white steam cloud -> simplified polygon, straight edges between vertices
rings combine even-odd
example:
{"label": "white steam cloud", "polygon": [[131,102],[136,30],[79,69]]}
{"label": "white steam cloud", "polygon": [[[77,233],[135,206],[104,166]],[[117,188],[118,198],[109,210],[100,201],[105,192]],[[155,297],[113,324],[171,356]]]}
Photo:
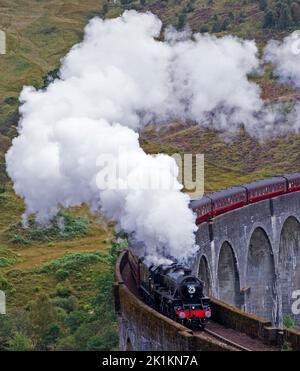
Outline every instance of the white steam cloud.
{"label": "white steam cloud", "polygon": [[[265,61],[272,63],[274,66],[274,72],[279,78],[282,83],[295,88],[300,88],[300,31],[295,31],[281,41],[271,40],[265,49],[264,56]],[[289,107],[289,111],[285,120],[288,131],[292,130],[298,134],[300,131],[300,102],[294,102],[293,107]]]}
{"label": "white steam cloud", "polygon": [[279,77],[282,82],[298,87],[300,87],[300,31],[296,31],[281,41],[271,40],[265,49],[264,53],[264,57],[266,61],[274,64],[275,68],[275,74]]}
{"label": "white steam cloud", "polygon": [[[109,20],[94,19],[86,26],[84,41],[73,47],[62,62],[59,79],[52,82],[47,89],[38,91],[31,87],[25,87],[21,94],[21,120],[19,124],[19,134],[6,156],[8,173],[13,180],[16,193],[26,201],[26,216],[35,213],[39,222],[46,222],[53,217],[61,206],[68,207],[87,203],[94,212],[101,211],[118,222],[119,227],[134,235],[135,240],[144,242],[147,247],[146,254],[154,256],[172,256],[182,260],[195,254],[194,233],[194,216],[188,207],[189,197],[180,192],[181,186],[176,179],[178,170],[171,158],[164,155],[152,156],[145,154],[139,145],[138,136],[135,130],[150,122],[160,122],[174,118],[189,119],[206,124],[211,124],[218,128],[233,131],[242,124],[252,133],[272,129],[273,115],[263,107],[258,86],[248,80],[248,74],[258,69],[260,64],[255,43],[228,36],[220,39],[206,35],[197,35],[187,38],[173,30],[167,31],[165,42],[159,41],[162,23],[152,14],[141,14],[130,10],[117,19]],[[155,191],[144,186],[151,174],[160,179],[160,186]],[[101,186],[104,179],[113,178],[116,174],[118,187],[105,188]],[[108,167],[104,160],[108,156],[114,160]],[[124,159],[130,159],[128,167],[124,170]],[[123,186],[129,181],[131,187]]]}

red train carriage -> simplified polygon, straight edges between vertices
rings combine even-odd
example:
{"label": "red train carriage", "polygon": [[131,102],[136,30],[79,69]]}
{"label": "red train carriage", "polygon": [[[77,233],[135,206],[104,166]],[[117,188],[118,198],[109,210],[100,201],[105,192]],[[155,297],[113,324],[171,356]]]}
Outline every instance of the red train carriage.
{"label": "red train carriage", "polygon": [[247,192],[245,188],[241,187],[234,187],[229,189],[222,191],[210,194],[208,197],[212,200],[213,209],[212,213],[213,217],[217,216],[224,213],[238,208],[247,205]]}
{"label": "red train carriage", "polygon": [[240,187],[236,187],[209,194],[197,200],[191,200],[190,205],[191,209],[197,214],[196,221],[197,225],[219,215],[249,204],[261,201],[292,192],[300,191],[300,173],[294,173],[255,182]]}
{"label": "red train carriage", "polygon": [[286,191],[291,192],[300,191],[300,173],[296,173],[292,174],[287,174],[283,176],[287,181],[288,183],[288,190]]}
{"label": "red train carriage", "polygon": [[193,200],[190,203],[190,207],[197,215],[196,220],[196,224],[199,224],[207,220],[212,217],[212,201],[209,197],[205,196],[204,195],[201,199]]}
{"label": "red train carriage", "polygon": [[247,190],[248,194],[248,203],[254,203],[284,194],[287,192],[287,182],[285,178],[281,177],[275,177],[270,179],[258,181],[244,186]]}
{"label": "red train carriage", "polygon": [[236,187],[207,195],[198,200],[191,201],[190,206],[197,215],[196,224],[199,224],[211,218],[246,205],[247,203],[247,193],[245,188],[241,187]]}

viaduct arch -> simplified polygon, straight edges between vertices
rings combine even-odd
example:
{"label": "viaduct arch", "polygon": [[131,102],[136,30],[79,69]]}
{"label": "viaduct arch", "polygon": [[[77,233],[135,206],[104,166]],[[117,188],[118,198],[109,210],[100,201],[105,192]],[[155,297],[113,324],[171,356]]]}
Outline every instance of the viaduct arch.
{"label": "viaduct arch", "polygon": [[291,310],[292,304],[292,292],[300,289],[300,224],[296,217],[290,217],[284,222],[280,236],[279,249],[279,258],[278,263],[279,269],[278,278],[281,289],[280,293],[280,310],[284,316],[288,316],[292,318],[296,326],[300,328],[300,317],[294,315]]}
{"label": "viaduct arch", "polygon": [[217,278],[218,284],[218,294],[220,299],[224,301],[237,307],[241,307],[240,296],[240,283],[238,266],[237,261],[234,250],[230,244],[226,240],[222,245],[219,255],[218,264]]}
{"label": "viaduct arch", "polygon": [[[292,313],[292,292],[300,289],[300,191],[245,206],[241,208],[216,217],[213,221],[200,224],[196,236],[196,241],[200,247],[198,257],[193,263],[194,271],[201,278],[210,277],[209,285],[212,296],[246,311],[271,321],[275,326],[281,326],[286,317],[291,318],[296,327],[300,327],[300,318]],[[205,256],[205,265],[202,261]]]}

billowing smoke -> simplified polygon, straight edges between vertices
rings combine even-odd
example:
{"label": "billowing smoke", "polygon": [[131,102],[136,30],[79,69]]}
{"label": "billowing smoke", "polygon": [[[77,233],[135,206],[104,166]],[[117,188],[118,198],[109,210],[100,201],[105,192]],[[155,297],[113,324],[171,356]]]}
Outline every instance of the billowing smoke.
{"label": "billowing smoke", "polygon": [[279,41],[273,40],[269,42],[264,52],[265,60],[274,64],[275,68],[274,73],[279,77],[282,82],[298,87],[300,87],[300,31],[296,31],[282,40],[284,41]]}
{"label": "billowing smoke", "polygon": [[255,43],[251,41],[243,41],[231,36],[219,38],[208,35],[196,34],[193,39],[180,41],[172,45],[172,49],[174,56],[170,69],[174,76],[173,87],[179,102],[183,103],[182,107],[185,117],[204,125],[212,125],[218,129],[234,132],[243,123],[249,132],[254,133],[256,121],[255,115],[263,109],[263,102],[260,97],[260,90],[258,85],[249,81],[248,74],[259,70],[260,64]]}
{"label": "billowing smoke", "polygon": [[[290,35],[283,39],[283,41],[279,41],[273,40],[269,42],[264,52],[264,60],[271,63],[274,65],[274,73],[279,79],[281,83],[288,85],[294,88],[300,88],[300,31],[295,31]],[[288,106],[288,113],[285,120],[288,128],[296,132],[300,132],[300,105],[299,101],[294,103],[292,107]]]}
{"label": "billowing smoke", "polygon": [[[173,30],[168,31],[164,42],[160,41],[161,21],[152,14],[141,14],[131,11],[116,19],[104,21],[96,17],[86,27],[84,41],[72,48],[63,60],[59,79],[54,80],[45,90],[36,90],[32,87],[25,87],[21,94],[21,120],[19,124],[19,133],[6,157],[8,173],[13,180],[15,192],[25,200],[26,208],[25,218],[32,213],[36,214],[38,222],[47,222],[55,215],[60,207],[68,207],[87,203],[95,213],[100,211],[117,221],[119,227],[132,234],[137,241],[142,241],[147,246],[147,255],[172,256],[180,259],[189,258],[196,250],[194,243],[194,216],[188,208],[189,197],[180,192],[181,186],[176,179],[178,170],[173,160],[165,155],[152,156],[145,154],[139,145],[137,129],[150,122],[160,122],[174,118],[190,119],[234,131],[242,122],[250,132],[257,130],[258,115],[263,109],[259,87],[248,80],[247,75],[260,67],[255,43],[228,36],[220,39],[214,37],[197,35],[192,38],[184,38]],[[158,182],[153,187],[153,178]]]}

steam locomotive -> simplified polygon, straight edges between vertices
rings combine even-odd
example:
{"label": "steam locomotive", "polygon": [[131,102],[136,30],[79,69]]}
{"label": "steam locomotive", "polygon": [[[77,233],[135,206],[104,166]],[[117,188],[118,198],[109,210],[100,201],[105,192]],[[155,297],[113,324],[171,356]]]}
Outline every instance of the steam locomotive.
{"label": "steam locomotive", "polygon": [[162,314],[192,329],[204,328],[211,316],[210,299],[203,294],[203,282],[191,274],[191,270],[184,266],[175,262],[170,264],[154,265],[149,265],[142,259],[138,258],[129,250],[129,262],[132,274],[140,294],[146,303],[153,307]]}
{"label": "steam locomotive", "polygon": [[300,191],[300,173],[294,173],[259,181],[249,184],[224,190],[206,195],[200,199],[192,200],[189,207],[197,214],[196,224],[199,224],[217,216],[246,205],[273,198],[274,197],[293,192]]}

